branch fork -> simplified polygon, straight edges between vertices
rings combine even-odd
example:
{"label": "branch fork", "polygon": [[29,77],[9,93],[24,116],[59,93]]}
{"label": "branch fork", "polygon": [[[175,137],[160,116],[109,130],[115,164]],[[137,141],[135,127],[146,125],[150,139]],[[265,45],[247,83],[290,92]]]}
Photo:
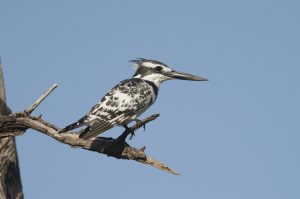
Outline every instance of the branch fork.
{"label": "branch fork", "polygon": [[58,87],[58,84],[54,84],[37,100],[30,106],[22,112],[9,115],[10,116],[0,116],[0,137],[14,136],[18,136],[23,134],[29,128],[33,129],[39,132],[49,136],[64,144],[70,145],[71,147],[82,148],[87,150],[101,153],[114,158],[121,159],[134,160],[141,163],[155,167],[163,171],[173,174],[178,175],[178,173],[167,166],[158,161],[153,158],[149,157],[145,154],[145,147],[140,148],[142,149],[137,149],[129,145],[126,141],[128,135],[132,134],[138,129],[144,126],[145,124],[154,120],[160,115],[158,114],[154,114],[144,119],[137,122],[132,126],[127,129],[116,139],[112,138],[101,137],[97,137],[86,140],[79,138],[78,132],[68,132],[61,134],[58,133],[59,128],[52,124],[42,119],[41,115],[37,117],[34,117],[30,115],[36,108],[54,89]]}

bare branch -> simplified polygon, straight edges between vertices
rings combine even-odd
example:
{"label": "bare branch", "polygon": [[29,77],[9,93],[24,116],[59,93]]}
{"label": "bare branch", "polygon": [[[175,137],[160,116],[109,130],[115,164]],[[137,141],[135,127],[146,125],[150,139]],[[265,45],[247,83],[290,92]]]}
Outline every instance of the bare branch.
{"label": "bare branch", "polygon": [[25,110],[23,111],[27,114],[30,115],[43,100],[56,88],[58,87],[58,83],[57,85],[56,83],[50,87],[41,97],[34,102],[34,104],[33,104]]}
{"label": "bare branch", "polygon": [[148,156],[146,161],[141,161],[137,160],[140,162],[144,164],[146,164],[157,168],[164,171],[175,175],[179,175],[179,173],[178,173],[167,166],[161,163],[153,158],[149,157]]}
{"label": "bare branch", "polygon": [[21,113],[12,114],[8,116],[0,116],[0,137],[15,136],[22,135],[29,128],[33,129],[51,137],[62,143],[67,144],[73,147],[79,147],[84,149],[101,153],[119,159],[125,159],[132,160],[155,167],[163,171],[173,174],[177,175],[179,174],[153,158],[146,156],[145,152],[145,147],[138,149],[130,146],[125,140],[129,134],[134,134],[135,131],[145,125],[145,124],[154,120],[159,116],[159,114],[155,114],[148,117],[143,120],[139,121],[134,125],[126,130],[116,139],[112,138],[98,137],[87,140],[79,138],[79,133],[69,132],[61,134],[58,133],[59,128],[54,125],[43,120],[41,116],[35,117],[30,116],[31,112],[59,85],[55,84],[47,90],[36,102]]}
{"label": "bare branch", "polygon": [[125,159],[138,161],[138,162],[152,166],[169,173],[178,175],[178,173],[156,160],[152,158],[147,156],[144,152],[145,148],[139,149],[130,146],[130,145],[122,139],[142,126],[147,123],[157,118],[159,114],[152,115],[141,121],[140,121],[128,129],[117,139],[101,137],[91,138],[93,139],[86,140],[79,138],[78,133],[70,132],[65,133],[61,134],[58,133],[59,128],[52,124],[50,124],[39,117],[33,117],[28,115],[24,113],[19,113],[8,116],[0,116],[0,123],[3,125],[0,129],[0,134],[5,133],[5,136],[9,134],[12,136],[19,135],[19,131],[24,131],[24,129],[30,128],[49,136],[53,138],[62,143],[67,144],[73,147],[79,147],[84,149],[101,153],[119,159]]}

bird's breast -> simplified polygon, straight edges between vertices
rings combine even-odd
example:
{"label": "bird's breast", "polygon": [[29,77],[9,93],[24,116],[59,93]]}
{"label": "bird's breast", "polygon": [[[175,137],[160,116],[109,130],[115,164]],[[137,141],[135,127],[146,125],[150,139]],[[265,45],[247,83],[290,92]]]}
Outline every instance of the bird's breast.
{"label": "bird's breast", "polygon": [[131,79],[123,81],[115,87],[103,97],[99,103],[90,111],[90,114],[103,120],[109,120],[120,115],[124,113],[128,113],[132,114],[128,117],[128,122],[132,118],[134,119],[140,115],[144,112],[155,102],[157,95],[157,88],[146,81],[138,79]]}

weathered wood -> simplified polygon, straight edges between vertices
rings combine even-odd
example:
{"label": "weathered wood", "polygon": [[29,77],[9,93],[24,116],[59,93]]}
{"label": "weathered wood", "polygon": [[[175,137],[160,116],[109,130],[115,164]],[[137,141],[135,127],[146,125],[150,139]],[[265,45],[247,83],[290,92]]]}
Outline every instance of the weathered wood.
{"label": "weathered wood", "polygon": [[0,123],[2,126],[0,129],[0,137],[3,132],[7,133],[10,132],[10,136],[15,136],[25,129],[30,128],[49,136],[55,139],[60,142],[71,146],[72,147],[77,147],[96,152],[104,154],[108,156],[117,158],[118,159],[123,159],[134,160],[139,162],[145,164],[155,167],[163,171],[173,174],[178,175],[178,173],[153,158],[147,156],[144,151],[145,147],[141,149],[137,149],[129,145],[125,140],[128,135],[134,132],[141,127],[147,123],[157,118],[160,114],[155,114],[150,116],[145,119],[140,121],[134,125],[123,132],[117,139],[101,137],[98,137],[86,140],[79,138],[79,134],[74,132],[68,132],[60,134],[58,132],[59,128],[54,125],[49,123],[45,121],[40,117],[34,117],[30,116],[25,113],[19,113],[17,114],[13,114],[9,116],[0,116]]}
{"label": "weathered wood", "polygon": [[55,84],[47,90],[38,100],[24,111],[26,113],[29,115],[30,115],[41,102],[56,88],[57,88],[58,84]]}
{"label": "weathered wood", "polygon": [[60,134],[58,130],[60,130],[55,125],[45,121],[41,117],[33,117],[29,114],[58,86],[55,84],[46,91],[39,99],[21,113],[11,114],[8,116],[0,116],[0,138],[7,137],[14,137],[23,134],[29,128],[33,129],[37,131],[45,134],[53,138],[62,143],[67,144],[73,147],[79,147],[88,150],[97,152],[113,157],[120,159],[125,159],[132,160],[155,167],[163,171],[173,174],[178,175],[178,173],[153,158],[146,156],[145,152],[145,147],[138,149],[130,146],[125,140],[129,134],[134,135],[135,131],[143,126],[147,123],[156,119],[160,114],[155,114],[150,116],[145,119],[138,122],[131,127],[126,129],[117,139],[100,137],[93,138],[86,140],[79,138],[79,134],[72,132],[68,132]]}
{"label": "weathered wood", "polygon": [[[0,199],[22,199],[23,197],[22,187],[19,169],[18,159],[15,140],[15,137],[7,137],[3,138],[0,138]],[[6,106],[5,91],[3,73],[1,63],[0,64],[0,112],[1,116],[8,115],[11,113],[10,109]]]}

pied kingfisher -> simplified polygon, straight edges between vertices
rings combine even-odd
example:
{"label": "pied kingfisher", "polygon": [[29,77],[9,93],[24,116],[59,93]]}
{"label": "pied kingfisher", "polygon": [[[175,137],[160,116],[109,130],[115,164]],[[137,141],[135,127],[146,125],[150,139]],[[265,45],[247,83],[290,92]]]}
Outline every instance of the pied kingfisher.
{"label": "pied kingfisher", "polygon": [[207,79],[189,74],[173,70],[163,63],[155,60],[151,60],[140,58],[141,59],[131,60],[135,69],[135,73],[131,79],[124,80],[114,87],[94,106],[91,109],[87,114],[76,122],[67,126],[59,131],[60,134],[83,126],[87,126],[85,130],[79,135],[80,138],[87,139],[94,137],[118,125],[121,125],[128,129],[127,124],[134,120],[138,121],[137,117],[147,110],[155,101],[157,97],[160,84],[166,80],[175,79],[198,81],[207,81]]}

